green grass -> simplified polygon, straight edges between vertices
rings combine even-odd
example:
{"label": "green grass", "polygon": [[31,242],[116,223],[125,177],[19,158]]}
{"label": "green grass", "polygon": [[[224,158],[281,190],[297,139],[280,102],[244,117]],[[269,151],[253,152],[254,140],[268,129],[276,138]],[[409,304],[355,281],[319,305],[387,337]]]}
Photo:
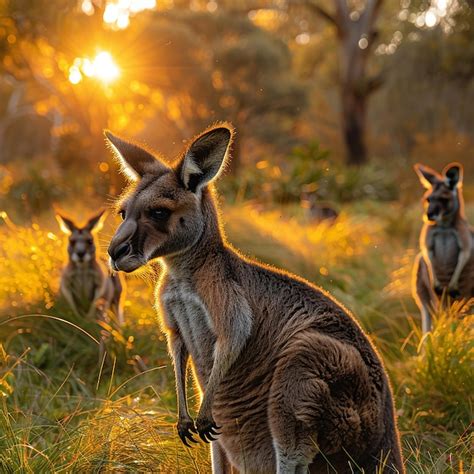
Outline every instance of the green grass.
{"label": "green grass", "polygon": [[[160,332],[152,306],[154,273],[129,279],[125,309],[126,323],[123,328],[116,327],[112,319],[104,325],[76,318],[56,298],[60,269],[65,257],[65,239],[58,231],[51,216],[42,216],[35,226],[17,226],[6,218],[0,224],[0,319],[0,472],[209,472],[209,457],[204,446],[190,450],[181,445],[174,428],[176,417],[173,375],[163,336]],[[308,222],[297,207],[264,211],[248,206],[228,205],[222,213],[230,241],[246,254],[296,273],[328,290],[354,313],[374,340],[385,360],[393,383],[407,469],[414,473],[469,472],[472,468],[472,450],[473,336],[472,324],[461,307],[439,316],[434,332],[421,344],[419,316],[410,294],[411,268],[416,251],[419,216],[417,208],[407,208],[395,203],[376,204],[367,202],[347,206],[334,226]],[[115,223],[110,222],[99,239],[104,247],[112,232]],[[105,339],[107,355],[100,361],[98,341]],[[197,390],[190,389],[194,409],[198,403]]]}

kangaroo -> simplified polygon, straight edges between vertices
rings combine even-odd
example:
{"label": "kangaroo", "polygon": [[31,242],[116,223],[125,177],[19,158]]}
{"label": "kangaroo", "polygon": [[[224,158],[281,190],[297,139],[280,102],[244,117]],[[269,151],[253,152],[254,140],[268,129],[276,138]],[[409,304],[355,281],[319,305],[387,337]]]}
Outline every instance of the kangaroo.
{"label": "kangaroo", "polygon": [[[117,271],[132,272],[154,259],[160,259],[162,273],[157,288],[157,306],[175,370],[178,410],[177,432],[184,443],[197,442],[196,435],[211,445],[212,472],[285,473],[324,472],[332,465],[340,474],[360,469],[372,474],[382,465],[390,472],[404,472],[389,381],[381,360],[375,349],[354,318],[328,294],[303,279],[245,258],[227,242],[220,222],[213,182],[226,164],[234,131],[230,124],[219,124],[198,135],[174,164],[168,164],[145,149],[106,132],[111,147],[132,183],[117,205],[123,220],[112,239],[109,248],[111,266]],[[189,415],[186,394],[186,377],[189,358],[201,393],[201,405],[195,422]]]}
{"label": "kangaroo", "polygon": [[103,305],[102,309],[105,313],[110,307],[116,316],[119,324],[123,324],[123,313],[121,299],[123,284],[118,274],[107,275],[96,258],[96,247],[94,241],[94,233],[99,231],[102,227],[103,210],[96,215],[90,218],[84,227],[79,227],[71,220],[58,214],[56,216],[62,231],[68,235],[68,251],[69,261],[62,273],[60,287],[61,294],[76,315],[91,318],[95,317],[99,302]]}
{"label": "kangaroo", "polygon": [[414,168],[420,180],[426,191],[423,199],[425,208],[424,223],[420,236],[420,245],[421,251],[416,258],[414,270],[413,296],[420,309],[422,320],[422,331],[424,335],[432,329],[431,313],[439,308],[441,294],[445,292],[453,299],[464,298],[468,299],[474,296],[474,232],[470,227],[465,216],[462,189],[463,168],[461,164],[451,162],[440,174],[430,168],[417,163]]}
{"label": "kangaroo", "polygon": [[319,223],[324,221],[329,224],[333,224],[337,219],[339,214],[331,204],[319,201],[314,193],[306,192],[302,192],[300,200],[301,206],[304,210],[305,209],[308,216],[311,220]]}

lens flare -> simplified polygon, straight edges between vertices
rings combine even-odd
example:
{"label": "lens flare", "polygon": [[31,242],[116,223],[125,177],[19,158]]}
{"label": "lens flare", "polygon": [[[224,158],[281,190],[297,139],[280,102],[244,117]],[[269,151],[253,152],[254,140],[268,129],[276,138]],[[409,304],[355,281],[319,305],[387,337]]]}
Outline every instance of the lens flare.
{"label": "lens flare", "polygon": [[92,61],[92,76],[93,76],[105,83],[109,83],[115,80],[119,77],[120,73],[119,69],[109,52],[103,51],[96,55],[96,56]]}
{"label": "lens flare", "polygon": [[104,84],[108,84],[116,80],[120,75],[120,71],[111,54],[106,51],[101,51],[93,58],[75,58],[73,64],[69,69],[69,81],[73,84],[77,84],[82,81],[84,76],[95,79],[104,83]]}

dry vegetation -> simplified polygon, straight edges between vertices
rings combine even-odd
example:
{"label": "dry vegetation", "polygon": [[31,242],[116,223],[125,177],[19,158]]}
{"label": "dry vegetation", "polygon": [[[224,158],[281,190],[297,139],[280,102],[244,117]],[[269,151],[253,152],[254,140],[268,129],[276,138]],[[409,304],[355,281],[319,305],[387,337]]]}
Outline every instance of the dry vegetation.
{"label": "dry vegetation", "polygon": [[[39,218],[37,224],[19,226],[2,213],[0,240],[0,260],[3,270],[0,276],[0,472],[209,472],[207,451],[202,447],[190,450],[181,445],[174,431],[175,411],[174,382],[164,342],[152,308],[152,287],[156,272],[150,271],[141,278],[129,278],[126,306],[126,326],[119,330],[112,322],[99,326],[95,322],[78,320],[56,299],[59,272],[65,257],[65,240],[49,214]],[[398,204],[376,204],[367,202],[347,206],[334,226],[308,222],[301,209],[293,207],[263,211],[253,206],[233,204],[222,209],[229,239],[246,253],[266,262],[291,270],[326,288],[355,313],[372,336],[384,357],[393,381],[408,472],[469,472],[472,467],[471,432],[473,380],[471,371],[473,362],[472,329],[460,306],[448,314],[439,315],[436,329],[427,339],[421,354],[418,316],[409,293],[410,274],[419,223],[417,208],[405,208]],[[402,230],[394,231],[396,215],[413,216]],[[111,216],[100,240],[103,249],[115,224]],[[107,357],[99,362],[97,339],[106,338]]]}

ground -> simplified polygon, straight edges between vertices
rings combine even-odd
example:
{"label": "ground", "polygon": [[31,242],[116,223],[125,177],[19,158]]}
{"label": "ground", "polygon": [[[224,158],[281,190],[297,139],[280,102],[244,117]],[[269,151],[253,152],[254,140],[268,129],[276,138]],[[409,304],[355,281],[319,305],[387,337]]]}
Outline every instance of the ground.
{"label": "ground", "polygon": [[[100,326],[96,322],[79,320],[56,300],[60,270],[66,259],[65,238],[58,228],[52,211],[46,210],[35,217],[34,224],[16,222],[8,215],[2,212],[0,226],[0,457],[0,472],[209,472],[209,459],[205,447],[185,448],[173,428],[176,418],[174,384],[171,365],[153,308],[153,283],[158,269],[150,269],[140,276],[128,278],[124,326],[121,330],[111,321]],[[439,317],[434,333],[426,339],[422,353],[419,315],[410,294],[411,272],[421,221],[419,203],[407,205],[397,202],[361,201],[355,204],[343,205],[341,215],[334,225],[311,223],[298,205],[266,208],[249,203],[233,202],[222,207],[222,215],[229,240],[246,254],[298,274],[323,287],[352,311],[372,338],[384,359],[393,384],[407,472],[420,473],[470,472],[472,459],[471,398],[474,388],[471,370],[473,361],[472,330],[460,307]],[[102,256],[117,223],[111,214],[99,239]],[[107,356],[99,361],[99,337],[106,338]],[[198,393],[190,388],[191,405],[198,405]],[[87,217],[89,213],[75,204],[76,214]],[[467,211],[474,222],[474,206],[469,206]]]}

